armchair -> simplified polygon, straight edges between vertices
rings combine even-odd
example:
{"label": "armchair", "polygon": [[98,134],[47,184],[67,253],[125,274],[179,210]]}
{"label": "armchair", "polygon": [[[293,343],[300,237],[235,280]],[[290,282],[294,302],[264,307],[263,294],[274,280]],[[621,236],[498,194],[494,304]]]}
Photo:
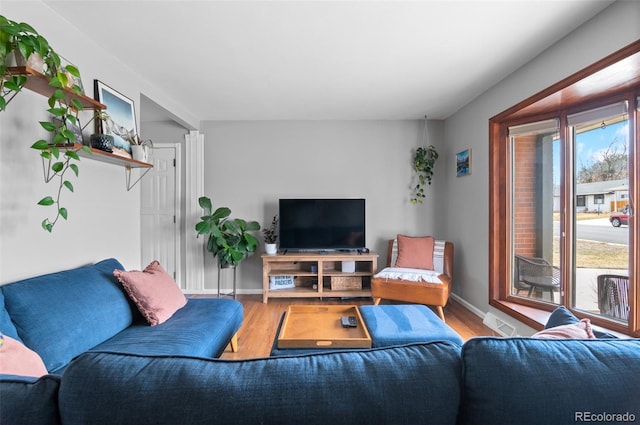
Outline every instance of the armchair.
{"label": "armchair", "polygon": [[371,279],[371,290],[375,305],[380,303],[382,298],[392,300],[435,306],[440,318],[445,321],[443,308],[448,303],[452,282],[454,247],[453,243],[445,241],[435,241],[433,253],[433,270],[423,270],[424,274],[420,276],[421,270],[415,270],[413,274],[418,277],[410,281],[400,273],[394,272],[398,253],[398,245],[397,240],[389,240],[388,245],[387,266]]}

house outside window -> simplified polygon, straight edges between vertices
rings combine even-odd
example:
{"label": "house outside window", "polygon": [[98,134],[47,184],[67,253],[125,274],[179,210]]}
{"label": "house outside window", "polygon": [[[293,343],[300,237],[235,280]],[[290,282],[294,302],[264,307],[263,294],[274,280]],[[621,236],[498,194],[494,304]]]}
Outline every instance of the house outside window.
{"label": "house outside window", "polygon": [[[580,317],[589,317],[594,324],[634,336],[640,336],[639,309],[640,232],[633,214],[633,200],[638,198],[640,183],[639,167],[640,133],[638,106],[640,97],[640,69],[627,67],[631,75],[619,76],[628,83],[622,91],[616,81],[606,81],[599,76],[613,68],[619,69],[627,61],[640,62],[640,40],[627,47],[624,54],[620,52],[567,80],[553,90],[549,89],[490,119],[490,301],[491,305],[538,329],[543,321],[537,312],[549,312],[562,304]],[[592,81],[599,81],[597,92],[585,93],[585,99],[573,95],[571,102],[560,100]]]}

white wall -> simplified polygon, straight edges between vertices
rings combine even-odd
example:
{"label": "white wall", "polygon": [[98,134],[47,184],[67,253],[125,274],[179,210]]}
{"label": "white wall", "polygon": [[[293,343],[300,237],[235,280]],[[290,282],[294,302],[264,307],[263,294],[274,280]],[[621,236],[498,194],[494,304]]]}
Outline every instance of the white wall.
{"label": "white wall", "polygon": [[[640,2],[619,0],[611,6],[526,65],[464,107],[445,122],[445,133],[446,149],[449,156],[467,148],[473,148],[473,170],[471,176],[456,179],[454,171],[447,170],[444,186],[449,196],[445,197],[442,210],[448,212],[441,222],[444,227],[446,236],[456,244],[453,292],[482,312],[491,311],[503,318],[502,314],[488,306],[488,264],[489,180],[488,165],[489,161],[488,124],[489,118],[640,38]],[[520,334],[525,334],[531,330],[519,329]]]}
{"label": "white wall", "polygon": [[[41,160],[36,152],[29,148],[33,142],[48,135],[36,122],[40,120],[48,120],[46,98],[29,91],[24,91],[15,98],[4,112],[0,112],[0,226],[0,283],[90,263],[109,257],[116,257],[128,268],[140,268],[139,187],[126,191],[124,168],[89,160],[82,160],[80,164],[80,179],[71,178],[76,193],[64,194],[63,202],[69,211],[69,221],[56,224],[52,234],[45,232],[39,225],[53,207],[46,208],[35,205],[43,196],[53,194],[54,184],[44,185]],[[79,67],[87,96],[93,97],[93,80],[98,79],[134,100],[137,109],[142,91],[166,105],[174,105],[173,101],[113,57],[108,55],[40,1],[2,1],[2,14],[9,19],[28,22],[47,38],[58,52]],[[191,121],[189,114],[175,106],[177,110]],[[88,119],[84,113],[80,119]],[[85,137],[91,132],[87,129]]]}
{"label": "white wall", "polygon": [[[427,190],[427,202],[419,207],[410,203],[412,177],[411,154],[422,142],[423,121],[309,121],[291,122],[271,121],[205,122],[200,129],[205,135],[205,194],[213,199],[214,207],[227,206],[232,210],[232,216],[267,224],[278,210],[278,199],[300,197],[366,197],[367,246],[381,254],[381,263],[386,259],[386,241],[398,233],[443,235],[435,226],[435,188],[440,182],[442,163],[436,163],[434,185]],[[261,292],[261,258],[255,254],[241,265],[238,271],[239,286],[245,292]],[[206,278],[210,288],[217,284],[217,264],[208,254],[206,264]],[[442,122],[429,122],[430,143],[437,144],[442,140]]]}

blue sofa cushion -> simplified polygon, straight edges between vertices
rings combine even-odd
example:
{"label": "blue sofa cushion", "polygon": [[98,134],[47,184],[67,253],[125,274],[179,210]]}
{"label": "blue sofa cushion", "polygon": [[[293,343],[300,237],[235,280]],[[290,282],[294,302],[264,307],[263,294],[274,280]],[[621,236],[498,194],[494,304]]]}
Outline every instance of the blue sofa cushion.
{"label": "blue sofa cushion", "polygon": [[58,392],[60,384],[60,376],[46,375],[40,378],[35,378],[7,375],[0,375],[0,424],[15,425],[30,425],[34,424],[45,425],[55,425],[60,424],[60,415],[58,407]]}
{"label": "blue sofa cushion", "polygon": [[[584,418],[591,415],[608,414],[633,415],[640,420],[640,339],[599,339],[581,340],[577,339],[553,340],[522,338],[475,338],[466,342],[462,350],[463,372],[463,399],[459,425],[470,424],[564,424],[594,421]],[[601,423],[617,421],[609,419],[597,421]]]}
{"label": "blue sofa cushion", "polygon": [[23,342],[19,336],[15,327],[5,307],[5,301],[3,293],[0,285],[0,334],[8,336],[20,342]]}
{"label": "blue sofa cushion", "polygon": [[411,304],[400,304],[398,305],[378,305],[360,306],[359,310],[372,338],[372,346],[377,347],[406,344],[416,342],[449,341],[462,346],[463,340],[459,335],[426,306]]}
{"label": "blue sofa cushion", "polygon": [[93,348],[93,350],[149,355],[164,354],[186,355],[208,357],[219,357],[224,351],[230,340],[242,325],[243,317],[243,305],[235,300],[211,298],[190,298],[185,306],[178,310],[169,320],[155,326],[151,326],[145,321],[137,321],[131,326],[116,335]]}
{"label": "blue sofa cushion", "polygon": [[162,425],[223,423],[227,425],[241,424],[314,425],[393,424],[455,424],[460,398],[460,347],[454,344],[442,342],[366,350],[286,357],[259,358],[240,361],[169,356],[140,356],[99,352],[85,353],[72,362],[66,370],[60,392],[60,409],[63,422],[68,425],[101,424],[137,425],[146,424]]}
{"label": "blue sofa cushion", "polygon": [[116,259],[108,259],[95,264],[64,271],[31,278],[9,284],[1,288],[5,298],[5,305],[24,344],[39,354],[43,360],[49,372],[55,372],[62,368],[74,357],[121,331],[132,323],[132,310],[128,299],[113,275],[113,270],[122,266]]}

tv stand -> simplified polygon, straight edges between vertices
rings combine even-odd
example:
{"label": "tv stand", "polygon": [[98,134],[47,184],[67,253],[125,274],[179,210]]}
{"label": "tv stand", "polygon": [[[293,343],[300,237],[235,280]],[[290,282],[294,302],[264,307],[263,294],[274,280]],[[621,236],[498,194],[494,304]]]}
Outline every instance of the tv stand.
{"label": "tv stand", "polygon": [[[371,297],[370,279],[377,271],[377,264],[378,254],[371,252],[365,253],[324,251],[322,252],[291,252],[273,255],[263,254],[263,302],[267,303],[269,298],[298,298]],[[295,288],[270,290],[270,277],[276,276],[291,276],[295,284]],[[355,272],[341,272],[342,261],[355,261]]]}

